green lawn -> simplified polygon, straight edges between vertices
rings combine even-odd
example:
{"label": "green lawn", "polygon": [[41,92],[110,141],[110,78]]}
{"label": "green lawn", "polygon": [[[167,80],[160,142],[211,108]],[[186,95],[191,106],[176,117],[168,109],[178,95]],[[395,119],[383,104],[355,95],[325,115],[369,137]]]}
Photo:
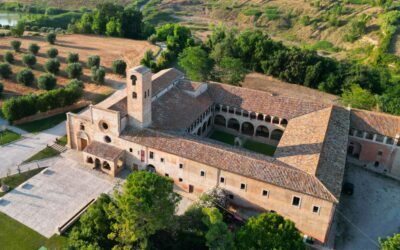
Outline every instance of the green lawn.
{"label": "green lawn", "polygon": [[[32,133],[36,133],[53,127],[66,120],[66,115],[67,114],[64,113],[60,114],[43,119],[26,123],[22,124],[16,126],[24,130]],[[80,111],[85,108],[81,108],[72,111],[70,112],[76,113]]]}
{"label": "green lawn", "polygon": [[[251,151],[259,153],[266,155],[271,156],[273,155],[277,147],[266,144],[254,141],[248,140],[246,140],[243,146],[245,148]],[[234,143],[235,135],[218,130],[214,130],[209,137],[211,139],[215,140],[232,145],[234,145]]]}
{"label": "green lawn", "polygon": [[50,147],[46,147],[46,148],[42,150],[36,154],[24,161],[24,163],[33,162],[31,161],[41,160],[47,158],[48,158],[59,155],[61,153],[56,150]]}
{"label": "green lawn", "polygon": [[67,143],[67,135],[65,135],[62,137],[57,139],[56,143],[60,145],[65,146]]}
{"label": "green lawn", "polygon": [[[0,178],[1,182],[4,181],[4,183],[10,187],[10,191],[18,186],[38,173],[44,169],[42,168],[37,168],[39,169],[34,169],[23,173],[9,176],[8,177]],[[4,196],[6,194],[0,192],[0,197]],[[1,233],[1,229],[0,231]]]}
{"label": "green lawn", "polygon": [[0,145],[3,145],[19,139],[21,138],[21,135],[18,134],[12,131],[6,129],[6,130],[0,132]]}
{"label": "green lawn", "polygon": [[49,250],[55,249],[60,250],[67,247],[67,237],[55,235],[48,239],[36,232],[22,224],[2,213],[0,213],[0,223],[1,227],[0,234],[0,249],[11,250],[34,250],[38,249],[42,246],[46,246]]}

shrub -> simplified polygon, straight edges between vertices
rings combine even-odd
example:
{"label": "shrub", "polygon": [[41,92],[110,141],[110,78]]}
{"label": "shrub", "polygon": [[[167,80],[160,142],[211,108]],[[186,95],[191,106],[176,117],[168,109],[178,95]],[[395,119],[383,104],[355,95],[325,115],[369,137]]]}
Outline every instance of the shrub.
{"label": "shrub", "polygon": [[96,68],[100,67],[100,60],[101,60],[99,56],[97,55],[92,55],[94,56],[90,56],[88,59],[87,66],[91,68],[96,67]]}
{"label": "shrub", "polygon": [[0,97],[4,89],[4,87],[2,83],[0,83]]}
{"label": "shrub", "polygon": [[49,58],[56,58],[58,55],[58,50],[55,48],[49,48],[51,49],[47,50],[47,54]]}
{"label": "shrub", "polygon": [[21,43],[21,42],[17,40],[14,40],[10,42],[11,47],[12,47],[15,52],[19,52],[20,51]]}
{"label": "shrub", "polygon": [[7,63],[3,63],[1,64],[0,65],[0,77],[4,79],[8,79],[11,76],[12,72],[11,66]]}
{"label": "shrub", "polygon": [[23,69],[17,73],[17,77],[16,78],[18,83],[23,84],[26,86],[29,86],[33,84],[35,79],[34,75],[31,69],[27,68]]}
{"label": "shrub", "polygon": [[113,61],[112,65],[112,69],[113,73],[121,75],[125,75],[126,74],[126,70],[127,66],[126,62],[122,60],[117,60]]}
{"label": "shrub", "polygon": [[11,51],[7,51],[6,53],[5,51],[4,57],[4,61],[11,64],[14,62],[14,56],[12,52]]}
{"label": "shrub", "polygon": [[75,53],[69,53],[67,57],[67,62],[70,63],[75,63],[79,62],[79,54]]}
{"label": "shrub", "polygon": [[51,44],[55,44],[56,39],[57,35],[55,33],[51,32],[50,34],[49,32],[46,36],[47,43],[48,42]]}
{"label": "shrub", "polygon": [[98,84],[103,84],[105,79],[106,72],[104,68],[105,67],[98,67],[98,68],[94,66],[91,70],[92,72],[92,80]]}
{"label": "shrub", "polygon": [[67,85],[68,86],[76,85],[83,89],[84,88],[84,84],[83,81],[75,79],[71,80]]}
{"label": "shrub", "polygon": [[49,73],[56,74],[59,72],[60,64],[59,60],[57,59],[51,59],[47,60],[44,66],[45,70]]}
{"label": "shrub", "polygon": [[31,67],[36,64],[36,56],[31,54],[26,54],[28,55],[24,55],[22,59],[23,62],[26,66]]}
{"label": "shrub", "polygon": [[35,55],[37,55],[40,49],[40,46],[34,43],[33,43],[29,45],[28,50],[30,52]]}
{"label": "shrub", "polygon": [[72,79],[72,78],[79,79],[82,74],[82,65],[79,63],[70,63],[69,65],[68,63],[67,69],[68,77]]}
{"label": "shrub", "polygon": [[57,80],[52,74],[47,74],[49,73],[41,75],[38,79],[38,87],[41,89],[46,90],[50,90],[54,88],[56,86]]}

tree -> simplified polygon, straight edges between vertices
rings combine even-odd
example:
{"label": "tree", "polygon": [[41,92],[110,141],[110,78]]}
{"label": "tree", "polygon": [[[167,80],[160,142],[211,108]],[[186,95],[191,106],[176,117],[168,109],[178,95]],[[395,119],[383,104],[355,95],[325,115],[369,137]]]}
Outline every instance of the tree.
{"label": "tree", "polygon": [[56,33],[52,32],[50,34],[49,32],[46,36],[46,41],[51,44],[55,44],[56,39],[57,37]]}
{"label": "tree", "polygon": [[75,63],[79,62],[79,54],[77,53],[69,53],[67,57],[67,63]]}
{"label": "tree", "polygon": [[51,49],[47,50],[47,54],[49,58],[56,58],[58,55],[58,50],[55,48],[49,48]]}
{"label": "tree", "polygon": [[173,181],[169,178],[156,175],[156,174],[144,171],[139,171],[129,175],[124,185],[122,194],[115,193],[115,204],[110,204],[107,211],[109,215],[115,222],[111,224],[112,233],[109,234],[110,239],[117,241],[121,249],[131,249],[134,245],[144,250],[148,244],[148,238],[159,230],[167,228],[173,221],[176,207],[180,199],[179,195],[173,192]]}
{"label": "tree", "polygon": [[222,215],[217,208],[203,208],[202,210],[205,215],[203,219],[204,224],[207,225],[208,229],[207,233],[205,235],[206,240],[206,244],[210,249],[227,250],[234,249],[233,237],[227,226],[223,221]]}
{"label": "tree", "polygon": [[21,43],[21,42],[17,40],[14,40],[10,42],[11,47],[13,48],[15,52],[19,52],[20,51]]}
{"label": "tree", "polygon": [[107,23],[106,28],[106,35],[109,36],[119,36],[121,32],[121,24],[118,19],[113,18]]}
{"label": "tree", "polygon": [[208,79],[213,66],[212,60],[209,58],[207,53],[202,48],[198,47],[187,47],[179,56],[179,65],[185,70],[187,74],[192,80],[199,81],[203,81]]}
{"label": "tree", "polygon": [[105,80],[105,78],[106,72],[104,67],[97,67],[93,66],[91,70],[92,76],[92,81],[96,82],[98,84],[103,84]]}
{"label": "tree", "polygon": [[4,87],[2,83],[0,83],[0,97],[4,90]]}
{"label": "tree", "polygon": [[143,17],[141,11],[140,11],[135,7],[131,5],[125,8],[121,15],[120,22],[120,36],[128,38],[136,39],[141,38],[142,34],[142,27],[145,26],[142,21]]}
{"label": "tree", "polygon": [[100,65],[100,60],[101,62],[100,56],[96,55],[91,55],[93,56],[89,56],[88,60],[87,65],[89,68],[96,67],[97,69]]}
{"label": "tree", "polygon": [[7,79],[12,75],[12,71],[11,66],[7,63],[3,63],[1,64],[0,65],[0,77],[3,79]]}
{"label": "tree", "polygon": [[4,61],[11,64],[14,63],[14,56],[12,52],[11,51],[7,51],[6,53],[5,51],[4,57]]}
{"label": "tree", "polygon": [[231,84],[238,85],[244,79],[246,72],[246,70],[241,60],[239,59],[228,57],[223,57],[219,65],[220,72],[219,75],[221,79],[222,82],[230,83]]}
{"label": "tree", "polygon": [[143,57],[140,62],[143,65],[149,68],[153,68],[155,63],[154,62],[154,58],[153,51],[149,49],[145,52],[145,53]]}
{"label": "tree", "polygon": [[400,234],[394,234],[393,237],[388,237],[385,239],[380,239],[380,250],[399,250],[400,248]]}
{"label": "tree", "polygon": [[79,63],[69,63],[66,70],[68,74],[68,77],[71,79],[76,78],[74,79],[79,79],[81,77],[82,73],[82,65]]}
{"label": "tree", "polygon": [[283,217],[275,213],[264,213],[256,217],[251,217],[246,223],[237,233],[235,243],[236,241],[236,248],[239,250],[272,249],[280,249],[303,250],[305,247],[302,241],[302,237],[292,221],[284,219]]}
{"label": "tree", "polygon": [[32,67],[35,65],[37,60],[36,61],[36,56],[32,54],[27,54],[23,56],[22,60],[25,65],[31,68]]}
{"label": "tree", "polygon": [[356,84],[352,84],[349,89],[344,90],[341,97],[341,102],[345,105],[351,105],[351,107],[356,108],[371,110],[372,109],[376,106],[377,102],[375,96],[371,94],[371,92],[367,90],[363,89],[358,85]]}
{"label": "tree", "polygon": [[69,245],[72,249],[111,249],[116,243],[107,237],[111,230],[110,227],[111,223],[115,223],[107,216],[106,209],[111,202],[111,198],[105,194],[101,194],[95,203],[91,206],[88,209],[81,217],[78,225],[74,227],[69,235],[68,241]]}
{"label": "tree", "polygon": [[60,63],[58,59],[49,59],[49,61],[48,59],[44,65],[45,70],[49,73],[53,74],[57,74],[59,72],[60,64]]}
{"label": "tree", "polygon": [[40,49],[40,46],[34,43],[31,43],[28,48],[28,51],[32,53],[33,55],[37,55]]}
{"label": "tree", "polygon": [[35,81],[35,77],[31,69],[27,68],[25,68],[18,72],[16,78],[18,83],[23,84],[26,86],[31,86],[34,82]]}
{"label": "tree", "polygon": [[40,76],[39,75],[38,81],[38,85],[39,89],[48,90],[54,89],[57,83],[57,79],[51,74],[47,73],[48,74],[44,74]]}
{"label": "tree", "polygon": [[23,34],[25,30],[25,22],[23,20],[19,20],[16,25],[16,26],[11,29],[11,34],[12,36],[21,37]]}
{"label": "tree", "polygon": [[126,73],[126,71],[127,65],[125,61],[119,59],[112,62],[112,69],[113,73],[121,75],[125,75]]}

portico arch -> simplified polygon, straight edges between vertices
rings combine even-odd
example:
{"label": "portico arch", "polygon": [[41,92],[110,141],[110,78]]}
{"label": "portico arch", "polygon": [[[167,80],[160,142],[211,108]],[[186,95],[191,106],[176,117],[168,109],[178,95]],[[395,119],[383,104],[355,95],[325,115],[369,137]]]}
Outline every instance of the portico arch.
{"label": "portico arch", "polygon": [[146,170],[149,172],[155,173],[156,171],[155,165],[154,167],[152,164],[150,164],[146,166]]}
{"label": "portico arch", "polygon": [[81,130],[77,133],[77,146],[79,151],[81,151],[85,149],[89,144],[90,142],[89,137],[86,132],[85,132]]}
{"label": "portico arch", "polygon": [[204,134],[206,132],[207,128],[207,124],[205,121],[202,127],[202,133]]}
{"label": "portico arch", "polygon": [[257,127],[256,132],[256,136],[259,136],[269,138],[269,129],[265,126],[261,125]]}
{"label": "portico arch", "polygon": [[226,127],[226,121],[225,117],[224,117],[221,115],[216,115],[214,119],[214,124],[217,125],[223,126]]}
{"label": "portico arch", "polygon": [[242,131],[240,131],[244,134],[252,136],[254,135],[254,128],[253,124],[252,124],[248,122],[244,122],[242,125]]}
{"label": "portico arch", "polygon": [[276,130],[273,130],[271,134],[271,139],[273,140],[277,140],[278,142],[281,138],[283,134],[283,131],[279,129],[274,129]]}
{"label": "portico arch", "polygon": [[233,129],[237,131],[241,130],[240,129],[240,124],[238,120],[234,118],[232,118],[228,120],[228,128]]}

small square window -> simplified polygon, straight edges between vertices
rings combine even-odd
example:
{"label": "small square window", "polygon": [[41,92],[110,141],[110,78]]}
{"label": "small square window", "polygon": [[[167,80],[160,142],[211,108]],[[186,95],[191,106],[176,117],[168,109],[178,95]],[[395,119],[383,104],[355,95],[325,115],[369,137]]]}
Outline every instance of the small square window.
{"label": "small square window", "polygon": [[240,188],[241,190],[245,190],[246,188],[246,184],[242,183],[241,182]]}
{"label": "small square window", "polygon": [[182,169],[183,168],[183,164],[179,164],[179,168]]}
{"label": "small square window", "polygon": [[295,206],[299,207],[301,202],[301,198],[296,196],[294,196],[292,200],[292,205]]}
{"label": "small square window", "polygon": [[234,199],[234,195],[232,194],[230,194],[228,195],[229,199],[233,200]]}
{"label": "small square window", "polygon": [[164,176],[169,177],[169,174],[167,173],[164,174],[166,175]]}
{"label": "small square window", "polygon": [[133,152],[133,149],[131,148],[129,148],[129,152]]}
{"label": "small square window", "polygon": [[220,183],[225,183],[225,178],[224,177],[220,177]]}
{"label": "small square window", "polygon": [[181,178],[179,178],[179,182],[182,182],[184,180]]}
{"label": "small square window", "polygon": [[150,159],[154,159],[154,153],[150,151],[149,159],[150,157]]}
{"label": "small square window", "polygon": [[320,213],[320,207],[318,206],[313,206],[313,211],[312,209],[313,213],[318,214]]}
{"label": "small square window", "polygon": [[378,155],[381,156],[383,155],[383,152],[382,151],[378,151]]}
{"label": "small square window", "polygon": [[160,160],[163,164],[164,162],[164,158],[160,158]]}
{"label": "small square window", "polygon": [[262,191],[262,196],[268,197],[269,193],[269,191],[265,190]]}
{"label": "small square window", "polygon": [[205,171],[200,171],[200,176],[204,177],[205,175]]}

